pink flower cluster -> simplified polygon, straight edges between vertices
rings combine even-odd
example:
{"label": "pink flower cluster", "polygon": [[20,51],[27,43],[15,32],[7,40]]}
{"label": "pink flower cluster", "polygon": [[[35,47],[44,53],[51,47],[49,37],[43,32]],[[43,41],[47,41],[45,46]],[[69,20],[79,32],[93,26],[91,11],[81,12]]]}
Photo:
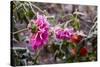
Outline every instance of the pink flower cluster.
{"label": "pink flower cluster", "polygon": [[32,25],[33,23],[36,27],[36,31],[33,33],[32,34],[30,41],[30,42],[32,45],[33,49],[35,49],[39,48],[43,46],[48,42],[49,34],[49,24],[45,16],[43,15],[41,15],[37,14],[37,19],[36,20],[32,20]]}
{"label": "pink flower cluster", "polygon": [[[74,33],[75,35],[75,32],[73,28],[72,27],[64,28],[65,29],[61,28],[60,29],[57,25],[58,29],[57,27],[55,30],[53,26],[53,30],[52,27],[50,28],[50,26],[49,22],[48,22],[46,17],[43,15],[41,15],[37,14],[37,16],[36,20],[32,20],[32,23],[30,27],[33,28],[31,34],[32,34],[30,40],[31,46],[32,44],[33,49],[37,49],[47,44],[49,38],[50,32],[51,29],[54,31],[54,35],[55,34],[57,39],[60,40],[71,40],[71,39],[73,35]],[[33,23],[33,27],[32,25]]]}
{"label": "pink flower cluster", "polygon": [[60,28],[56,30],[55,29],[56,37],[57,39],[68,40],[70,39],[74,32],[74,29],[72,28],[66,28],[64,29]]}

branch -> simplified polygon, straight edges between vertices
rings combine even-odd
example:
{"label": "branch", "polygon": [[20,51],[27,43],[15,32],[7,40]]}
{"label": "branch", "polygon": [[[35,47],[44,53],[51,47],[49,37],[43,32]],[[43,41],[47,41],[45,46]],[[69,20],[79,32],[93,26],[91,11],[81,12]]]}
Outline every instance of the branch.
{"label": "branch", "polygon": [[12,33],[13,35],[24,31],[26,31],[30,28],[26,28]]}
{"label": "branch", "polygon": [[32,11],[36,16],[37,14],[32,7],[32,4],[29,2],[30,7]]}
{"label": "branch", "polygon": [[91,33],[97,25],[97,23],[96,21],[90,30],[88,35],[91,34]]}
{"label": "branch", "polygon": [[31,9],[33,5],[34,9],[35,8],[39,11],[43,13],[44,13],[43,10],[42,10],[38,7],[30,2],[28,3],[31,5]]}

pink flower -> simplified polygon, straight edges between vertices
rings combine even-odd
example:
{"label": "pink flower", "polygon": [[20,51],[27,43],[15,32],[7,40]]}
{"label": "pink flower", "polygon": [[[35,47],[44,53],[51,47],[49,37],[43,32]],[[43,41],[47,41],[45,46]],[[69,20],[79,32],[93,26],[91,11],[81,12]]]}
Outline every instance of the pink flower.
{"label": "pink flower", "polygon": [[72,28],[66,28],[64,29],[64,33],[65,37],[64,35],[65,39],[70,39],[71,37],[74,33],[74,29]]}
{"label": "pink flower", "polygon": [[39,48],[43,46],[47,43],[49,35],[49,24],[45,16],[37,14],[37,19],[36,20],[32,20],[33,23],[31,23],[35,25],[33,26],[37,28],[33,29],[33,31],[36,31],[32,33],[31,37],[30,42],[32,45],[33,49],[35,49]]}
{"label": "pink flower", "polygon": [[55,30],[56,38],[59,39],[63,39],[63,34],[64,30],[61,28]]}
{"label": "pink flower", "polygon": [[55,31],[56,33],[56,38],[59,39],[69,40],[73,34],[74,32],[73,28],[66,28],[64,29],[60,28]]}

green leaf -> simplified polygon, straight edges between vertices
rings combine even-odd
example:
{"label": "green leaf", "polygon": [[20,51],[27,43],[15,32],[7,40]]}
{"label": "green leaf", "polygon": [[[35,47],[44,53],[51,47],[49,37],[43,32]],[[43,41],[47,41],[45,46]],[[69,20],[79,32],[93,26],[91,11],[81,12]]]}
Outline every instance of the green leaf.
{"label": "green leaf", "polygon": [[77,19],[77,14],[76,16],[72,16],[70,17],[72,20],[71,25],[77,30],[81,29],[80,28],[80,22],[78,18]]}

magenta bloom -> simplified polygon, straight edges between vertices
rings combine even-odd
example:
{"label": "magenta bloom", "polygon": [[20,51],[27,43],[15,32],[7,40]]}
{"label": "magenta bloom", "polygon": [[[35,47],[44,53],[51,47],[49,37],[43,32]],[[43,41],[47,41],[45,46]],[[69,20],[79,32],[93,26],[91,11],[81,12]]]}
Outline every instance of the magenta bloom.
{"label": "magenta bloom", "polygon": [[64,30],[61,28],[55,30],[56,38],[58,39],[62,39],[63,38],[63,34]]}
{"label": "magenta bloom", "polygon": [[33,32],[30,40],[31,45],[32,44],[33,49],[35,49],[39,48],[43,46],[47,43],[49,35],[49,24],[45,16],[41,15],[38,15],[37,13],[37,19],[36,20],[32,20],[33,23],[36,27],[36,29],[34,33]]}
{"label": "magenta bloom", "polygon": [[67,28],[63,29],[62,28],[58,29],[54,32],[56,32],[56,38],[59,39],[69,40],[73,34],[74,32],[73,28]]}

